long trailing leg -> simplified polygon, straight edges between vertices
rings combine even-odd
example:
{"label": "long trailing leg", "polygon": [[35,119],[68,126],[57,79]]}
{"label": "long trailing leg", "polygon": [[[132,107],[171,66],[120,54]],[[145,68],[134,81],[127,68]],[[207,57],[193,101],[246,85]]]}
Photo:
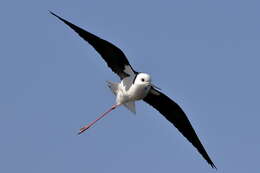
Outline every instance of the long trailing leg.
{"label": "long trailing leg", "polygon": [[109,109],[101,115],[96,119],[87,125],[79,129],[81,130],[78,132],[78,136],[79,135],[88,129],[98,121],[104,117],[110,112],[119,106],[119,105],[116,104],[114,105]]}

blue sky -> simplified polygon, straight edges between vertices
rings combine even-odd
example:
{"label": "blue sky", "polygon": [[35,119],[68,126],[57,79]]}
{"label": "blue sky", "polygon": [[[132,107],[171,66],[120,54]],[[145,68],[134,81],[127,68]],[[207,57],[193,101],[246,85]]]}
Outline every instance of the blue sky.
{"label": "blue sky", "polygon": [[25,172],[30,173],[61,172],[65,173],[74,172],[82,173],[129,172],[214,172],[193,147],[179,132],[154,109],[142,102],[137,103],[137,115],[134,115],[123,107],[116,110],[90,130],[81,136],[76,135],[80,127],[94,119],[114,103],[114,97],[105,84],[105,80],[118,81],[117,77],[106,65],[94,49],[82,40],[70,29],[47,12],[51,10],[72,22],[103,38],[112,42],[124,51],[133,67],[138,71],[150,73],[155,84],[159,86],[163,92],[179,103],[187,114],[208,153],[218,168],[218,172],[257,172],[260,152],[259,104],[260,44],[259,2],[251,0],[246,1],[228,0],[213,1],[205,0],[169,1],[165,0],[157,1],[121,1],[117,0],[103,1],[65,1],[47,0],[40,2],[30,0],[20,1],[1,1],[0,10],[1,27],[0,38],[0,81],[0,134],[1,138],[0,157],[0,172]]}

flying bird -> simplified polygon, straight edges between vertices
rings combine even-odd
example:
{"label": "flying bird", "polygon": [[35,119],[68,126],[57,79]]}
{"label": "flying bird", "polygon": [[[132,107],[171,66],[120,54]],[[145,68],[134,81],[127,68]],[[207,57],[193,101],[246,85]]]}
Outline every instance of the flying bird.
{"label": "flying bird", "polygon": [[121,81],[122,82],[118,83],[107,81],[108,86],[116,97],[116,102],[113,106],[100,116],[92,122],[85,126],[81,128],[78,134],[82,133],[88,129],[98,121],[104,117],[110,112],[115,109],[119,106],[123,105],[127,108],[132,112],[135,113],[135,101],[142,100],[150,105],[156,109],[179,130],[182,134],[198,151],[211,167],[216,169],[216,167],[208,155],[186,115],[179,105],[172,100],[167,96],[161,92],[159,88],[152,83],[151,76],[146,73],[141,73],[134,70],[130,64],[124,53],[117,47],[111,43],[75,25],[50,11],[50,13],[56,17],[67,25],[72,29],[82,38],[90,44],[101,56],[112,70],[115,73],[120,77]]}

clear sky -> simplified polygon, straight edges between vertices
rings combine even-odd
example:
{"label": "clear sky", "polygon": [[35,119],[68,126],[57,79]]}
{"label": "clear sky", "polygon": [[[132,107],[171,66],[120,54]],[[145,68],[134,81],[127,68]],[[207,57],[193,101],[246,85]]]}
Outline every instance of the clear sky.
{"label": "clear sky", "polygon": [[146,0],[142,1],[136,0],[126,1],[118,0],[100,1],[58,1],[54,0],[36,1],[31,0],[19,1],[10,0],[0,2],[1,31],[0,36],[0,149],[0,172],[7,173],[21,172],[32,173],[60,172],[65,173],[75,172],[80,173],[120,173],[147,172],[151,173],[166,172],[216,172],[202,158],[191,144],[162,116],[154,109],[142,102],[137,102],[137,116],[133,114],[123,107],[116,110],[82,136],[77,136],[78,129],[95,118],[114,103],[114,97],[105,84],[105,80],[118,81],[118,77],[109,69],[94,49],[87,44],[69,28],[47,12],[51,10],[72,22],[103,38],[112,42],[124,51],[133,67],[138,71],[150,73],[154,83],[160,87],[162,91],[177,102],[185,111],[208,153],[218,168],[218,172],[235,173],[254,172],[259,171],[260,140],[259,82],[260,68],[260,20],[259,1],[221,0],[198,0],[174,1],[166,0],[154,1]]}

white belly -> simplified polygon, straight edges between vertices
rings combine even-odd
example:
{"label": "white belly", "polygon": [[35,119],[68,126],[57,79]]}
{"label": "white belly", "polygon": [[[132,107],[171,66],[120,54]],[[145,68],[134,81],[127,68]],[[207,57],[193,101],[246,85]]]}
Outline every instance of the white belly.
{"label": "white belly", "polygon": [[116,100],[117,104],[124,104],[128,102],[133,101],[142,100],[148,93],[151,87],[149,86],[137,85],[133,85],[128,89],[122,84],[124,83],[120,83],[119,86]]}

